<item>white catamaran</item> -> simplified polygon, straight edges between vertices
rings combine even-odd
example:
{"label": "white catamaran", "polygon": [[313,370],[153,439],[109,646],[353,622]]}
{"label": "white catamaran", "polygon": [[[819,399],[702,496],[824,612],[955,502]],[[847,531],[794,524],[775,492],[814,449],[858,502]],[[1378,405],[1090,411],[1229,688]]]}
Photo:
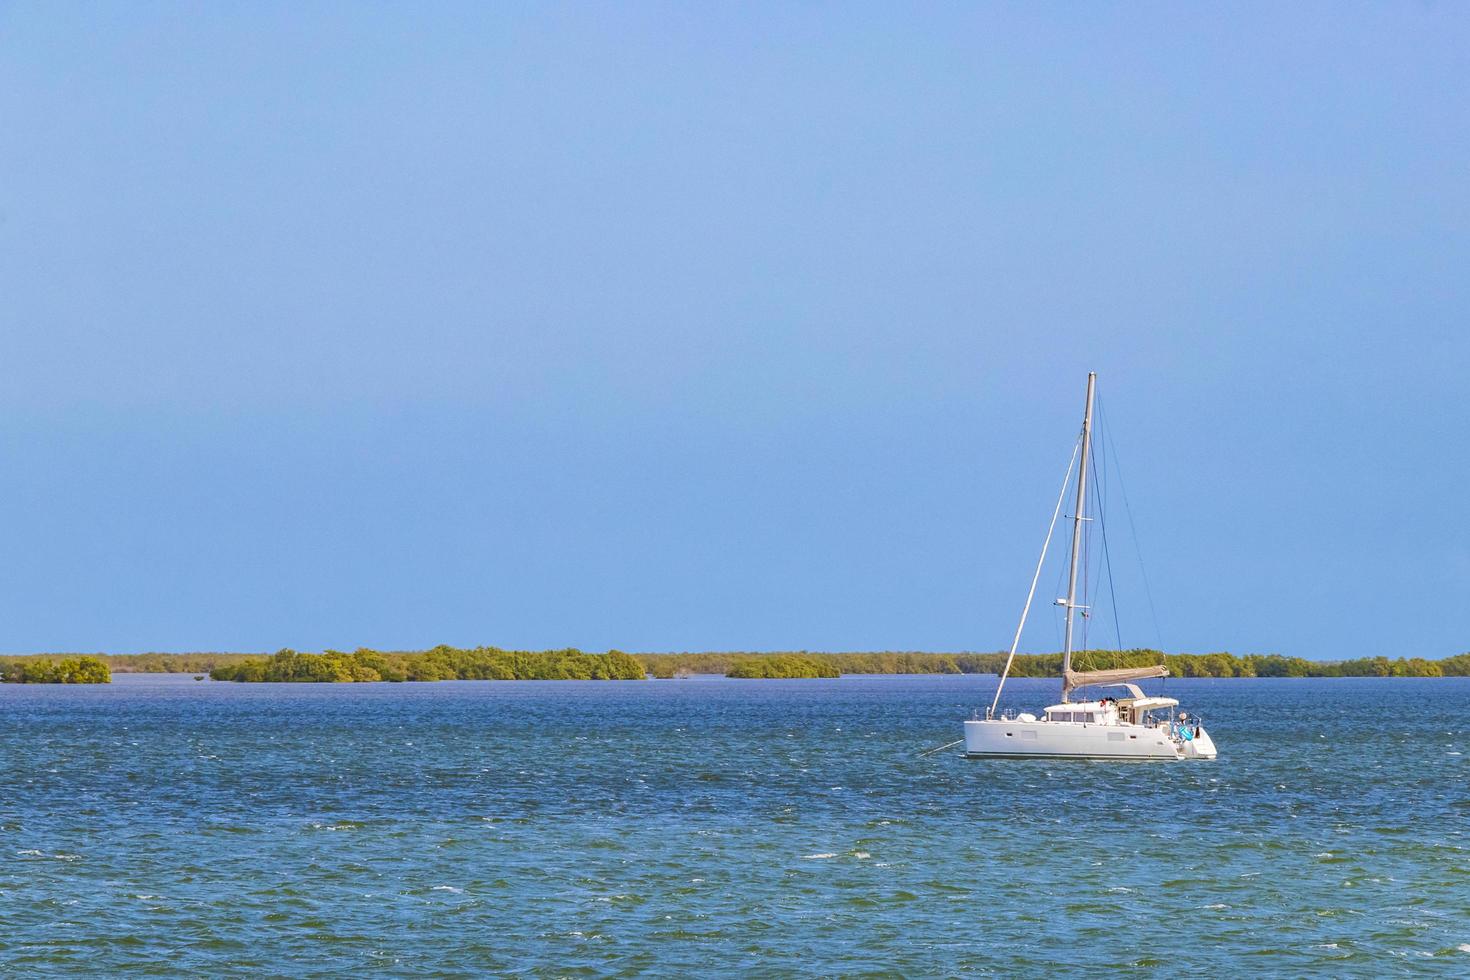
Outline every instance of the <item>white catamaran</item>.
{"label": "white catamaran", "polygon": [[[1089,373],[1083,427],[1072,462],[1079,460],[1067,595],[1056,602],[1066,610],[1060,703],[1045,708],[1042,717],[1008,710],[997,717],[996,709],[1023,631],[1050,541],[1073,471],[1070,463],[1008,658],[995,697],[983,720],[977,717],[964,723],[965,754],[970,757],[1052,758],[1171,761],[1216,758],[1215,745],[1198,719],[1175,711],[1177,699],[1146,696],[1133,681],[1167,676],[1168,669],[1158,666],[1074,672],[1072,665],[1075,612],[1088,610],[1086,605],[1077,603],[1078,567],[1085,517],[1096,373]],[[1076,701],[1071,696],[1077,688],[1118,689],[1119,695]]]}

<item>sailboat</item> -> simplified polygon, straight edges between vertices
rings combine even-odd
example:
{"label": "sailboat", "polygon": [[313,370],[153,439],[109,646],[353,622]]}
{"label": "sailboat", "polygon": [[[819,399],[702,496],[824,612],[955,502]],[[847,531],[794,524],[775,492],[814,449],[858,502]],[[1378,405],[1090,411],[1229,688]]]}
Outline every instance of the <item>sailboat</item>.
{"label": "sailboat", "polygon": [[[1086,514],[1088,469],[1091,455],[1096,372],[1087,377],[1086,403],[1081,434],[1069,465],[1014,639],[993,701],[984,718],[975,717],[964,722],[964,748],[967,757],[1044,758],[1156,761],[1209,760],[1217,757],[1215,745],[1198,717],[1175,711],[1180,702],[1173,698],[1145,695],[1135,682],[1169,674],[1163,665],[1088,671],[1073,670],[1074,617],[1078,612],[1087,613],[1087,605],[1078,603],[1078,574]],[[1065,620],[1060,703],[1046,707],[1040,716],[1008,710],[997,717],[996,710],[1017,650],[1055,526],[1072,479],[1072,465],[1079,457],[1067,593],[1055,602],[1064,608]],[[1096,696],[1074,701],[1073,694],[1080,689],[1098,692]]]}

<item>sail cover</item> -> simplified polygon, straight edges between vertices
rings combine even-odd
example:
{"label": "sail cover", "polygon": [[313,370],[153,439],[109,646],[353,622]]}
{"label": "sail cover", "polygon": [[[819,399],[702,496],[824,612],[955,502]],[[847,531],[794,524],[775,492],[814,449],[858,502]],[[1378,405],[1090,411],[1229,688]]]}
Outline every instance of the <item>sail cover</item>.
{"label": "sail cover", "polygon": [[1132,680],[1163,677],[1169,674],[1168,669],[1161,665],[1144,667],[1089,671],[1067,671],[1064,679],[1067,689],[1090,685],[1122,683]]}

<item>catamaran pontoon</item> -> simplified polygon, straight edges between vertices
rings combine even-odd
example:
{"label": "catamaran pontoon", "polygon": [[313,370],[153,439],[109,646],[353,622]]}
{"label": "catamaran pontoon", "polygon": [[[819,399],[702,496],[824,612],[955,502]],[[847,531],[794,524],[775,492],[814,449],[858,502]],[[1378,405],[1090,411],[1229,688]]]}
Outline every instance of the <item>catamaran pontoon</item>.
{"label": "catamaran pontoon", "polygon": [[[973,757],[1058,758],[1171,761],[1216,758],[1216,747],[1198,719],[1174,711],[1179,702],[1172,698],[1146,696],[1132,681],[1167,676],[1168,670],[1162,665],[1090,671],[1073,671],[1074,614],[1088,607],[1077,602],[1078,568],[1085,517],[1087,477],[1092,437],[1092,422],[1096,374],[1089,373],[1084,420],[1073,463],[1080,453],[1067,596],[1056,603],[1065,609],[1061,703],[1046,707],[1042,717],[1008,710],[997,717],[996,709],[1017,649],[1056,522],[1071,479],[1072,467],[1070,463],[1010,652],[995,697],[984,719],[976,718],[964,722],[965,755]],[[1118,689],[1122,695],[1073,702],[1071,695],[1078,688]]]}

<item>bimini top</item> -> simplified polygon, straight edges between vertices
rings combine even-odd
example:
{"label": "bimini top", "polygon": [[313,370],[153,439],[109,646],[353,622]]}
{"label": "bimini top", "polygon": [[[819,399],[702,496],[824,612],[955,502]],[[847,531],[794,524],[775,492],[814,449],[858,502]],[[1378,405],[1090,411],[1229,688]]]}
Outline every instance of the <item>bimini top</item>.
{"label": "bimini top", "polygon": [[1176,699],[1161,697],[1141,697],[1128,702],[1135,711],[1145,711],[1149,710],[1176,707],[1179,703]]}
{"label": "bimini top", "polygon": [[1148,698],[1137,685],[1130,683],[1123,683],[1119,683],[1093,684],[1085,686],[1092,687],[1117,688],[1123,688],[1128,692],[1127,696],[1124,700],[1136,701],[1141,700],[1148,700]]}

